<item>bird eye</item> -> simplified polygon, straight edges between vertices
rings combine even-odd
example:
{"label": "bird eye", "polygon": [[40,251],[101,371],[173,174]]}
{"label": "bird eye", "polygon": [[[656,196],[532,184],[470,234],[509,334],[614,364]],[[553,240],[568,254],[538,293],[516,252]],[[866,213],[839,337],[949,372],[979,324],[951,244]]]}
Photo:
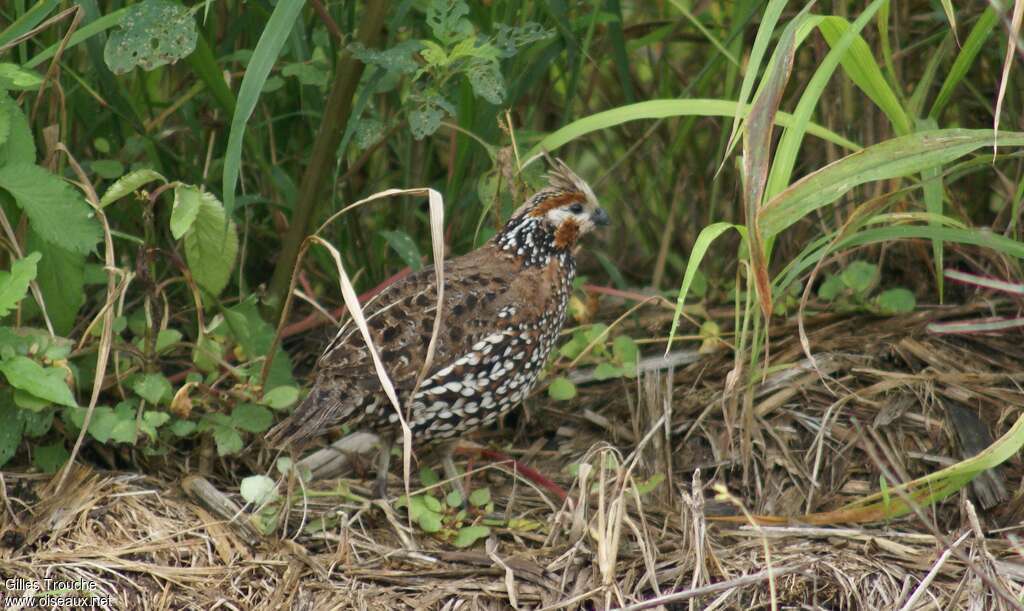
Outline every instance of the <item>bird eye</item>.
{"label": "bird eye", "polygon": [[580,203],[575,203],[571,205],[569,209],[571,213],[578,214],[582,212],[583,212],[584,206]]}

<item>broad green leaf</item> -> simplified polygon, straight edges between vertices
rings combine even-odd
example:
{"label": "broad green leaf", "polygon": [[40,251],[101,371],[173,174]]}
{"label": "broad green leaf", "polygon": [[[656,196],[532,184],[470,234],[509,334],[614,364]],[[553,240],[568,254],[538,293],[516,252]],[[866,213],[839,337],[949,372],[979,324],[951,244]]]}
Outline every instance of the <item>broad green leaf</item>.
{"label": "broad green leaf", "polygon": [[165,376],[159,373],[148,373],[136,377],[132,384],[132,390],[141,397],[154,405],[169,402],[173,394],[173,390],[171,384]]}
{"label": "broad green leaf", "polygon": [[498,65],[496,61],[476,60],[470,64],[465,73],[475,94],[492,104],[499,105],[503,103],[506,93],[504,81]]}
{"label": "broad green leaf", "polygon": [[[24,435],[28,437],[41,437],[51,430],[53,423],[55,411],[51,409],[46,409],[39,411],[20,410],[18,415],[24,426]],[[16,390],[16,393],[21,392]]]}
{"label": "broad green leaf", "polygon": [[559,376],[552,381],[548,388],[548,393],[550,397],[556,400],[568,400],[574,398],[577,393],[576,387],[567,377]]}
{"label": "broad green leaf", "polygon": [[233,428],[229,426],[217,425],[213,427],[213,436],[217,447],[218,455],[223,456],[234,454],[242,450],[244,443],[239,433]]}
{"label": "broad green leaf", "polygon": [[457,490],[452,490],[447,494],[445,498],[445,502],[447,506],[452,508],[461,506],[463,501],[462,494]]}
{"label": "broad green leaf", "polygon": [[[887,140],[847,156],[804,177],[777,195],[762,208],[759,221],[766,238],[776,235],[811,212],[835,201],[856,186],[870,182],[912,175],[927,169],[948,163],[976,150],[993,144],[992,130],[945,129],[912,134]],[[999,136],[1000,145],[1005,147],[1024,146],[1024,132],[1001,132]]]}
{"label": "broad green leaf", "polygon": [[421,254],[416,244],[408,234],[402,231],[386,231],[380,231],[380,235],[385,238],[389,245],[413,271],[419,271],[422,267],[422,263]]}
{"label": "broad green leaf", "polygon": [[432,468],[425,466],[419,470],[419,480],[422,486],[427,487],[432,486],[438,483],[440,479],[436,472]]}
{"label": "broad green leaf", "polygon": [[638,359],[639,349],[636,342],[633,338],[626,335],[618,335],[613,341],[613,355],[620,363],[627,364],[632,363],[634,366]]}
{"label": "broad green leaf", "polygon": [[840,277],[844,285],[856,294],[864,294],[871,290],[877,282],[879,277],[879,270],[877,265],[865,261],[857,260],[852,262],[841,272]]}
{"label": "broad green leaf", "polygon": [[426,10],[426,21],[435,37],[446,45],[450,45],[460,39],[473,35],[473,27],[469,20],[465,18],[469,13],[469,8],[465,0],[430,0]]}
{"label": "broad green leaf", "polygon": [[[58,245],[44,240],[34,231],[29,231],[25,249],[39,252],[43,256],[38,265],[37,282],[45,303],[48,315],[57,334],[66,335],[73,329],[79,312],[85,301],[84,283],[85,279],[85,257],[81,254],[70,251]],[[29,309],[36,310],[36,304],[32,301]]]}
{"label": "broad green leaf", "polygon": [[472,491],[469,495],[469,503],[475,507],[483,507],[490,503],[492,499],[489,488],[486,487],[482,488],[478,488]]}
{"label": "broad green leaf", "polygon": [[180,239],[192,226],[199,212],[202,197],[206,194],[191,185],[181,184],[174,189],[174,199],[170,223],[171,233],[175,240]]}
{"label": "broad green leaf", "polygon": [[185,437],[192,434],[196,430],[197,426],[195,422],[184,420],[175,420],[169,428],[173,434],[179,437]]}
{"label": "broad green leaf", "polygon": [[232,424],[239,429],[253,433],[260,433],[269,429],[273,422],[273,415],[266,407],[259,405],[248,403],[243,403],[238,405],[232,410],[231,417]]}
{"label": "broad green leaf", "polygon": [[291,406],[297,401],[299,393],[298,387],[290,386],[279,386],[265,393],[262,399],[261,403],[273,409],[278,410],[285,409]]}
{"label": "broad green leaf", "polygon": [[238,251],[238,242],[237,229],[234,222],[227,219],[224,208],[218,200],[211,194],[203,192],[201,196],[199,208],[194,221],[184,236],[184,245],[187,262],[197,284],[214,295],[219,295],[228,283],[235,264]]}
{"label": "broad green leaf", "polygon": [[844,283],[839,275],[831,275],[818,287],[818,297],[829,302],[833,301],[841,294],[844,289]]}
{"label": "broad green leaf", "polygon": [[34,252],[16,261],[12,264],[10,272],[0,270],[0,318],[15,308],[27,293],[31,281],[36,277],[37,265],[41,258],[40,253]]}
{"label": "broad green leaf", "polygon": [[439,513],[443,511],[444,508],[440,500],[431,495],[432,494],[423,495],[423,501],[426,508],[430,511]]}
{"label": "broad green leaf", "polygon": [[890,315],[908,313],[912,312],[916,305],[916,300],[913,293],[905,288],[900,287],[887,290],[878,295],[874,303],[882,314]]}
{"label": "broad green leaf", "polygon": [[624,372],[622,368],[608,362],[601,362],[596,367],[593,374],[595,379],[599,381],[622,377]]}
{"label": "broad green leaf", "polygon": [[123,74],[138,66],[148,71],[167,64],[172,64],[195,51],[198,33],[194,18],[187,8],[170,0],[144,0],[131,6],[120,22],[120,28],[110,35],[104,49],[104,59],[108,67],[116,74]]}
{"label": "broad green leaf", "polygon": [[36,152],[35,139],[26,116],[19,106],[7,94],[0,91],[0,115],[6,116],[7,133],[0,147],[0,167],[12,164],[33,164],[36,159]]}
{"label": "broad green leaf", "polygon": [[49,401],[38,397],[20,389],[14,389],[13,397],[15,404],[25,412],[40,412],[53,404]]}
{"label": "broad green leaf", "polygon": [[0,188],[9,192],[28,217],[32,228],[45,240],[77,253],[88,254],[101,238],[101,229],[92,212],[80,193],[63,180],[40,167],[32,164],[15,163],[0,167]]}
{"label": "broad green leaf", "polygon": [[24,425],[18,414],[19,410],[14,404],[9,393],[3,391],[0,395],[0,467],[7,463],[15,454],[20,444]]}
{"label": "broad green leaf", "polygon": [[38,89],[44,80],[37,73],[12,63],[0,63],[0,90],[8,90],[29,91]]}
{"label": "broad green leaf", "polygon": [[145,168],[130,172],[117,180],[106,190],[100,201],[100,206],[105,207],[126,196],[136,191],[149,182],[158,181],[165,183],[168,181],[161,174],[151,169]]}
{"label": "broad green leaf", "polygon": [[4,374],[12,387],[20,389],[38,397],[59,405],[73,407],[77,405],[65,378],[67,372],[63,369],[54,367],[45,368],[33,360],[23,356],[16,356],[0,361],[0,373]]}
{"label": "broad green leaf", "polygon": [[425,510],[419,514],[418,523],[422,530],[427,533],[435,533],[440,531],[443,526],[441,516],[433,511]]}
{"label": "broad green leaf", "polygon": [[463,548],[469,547],[482,538],[486,538],[490,534],[490,530],[489,526],[476,525],[459,528],[453,543],[456,547]]}
{"label": "broad green leaf", "polygon": [[264,475],[254,475],[243,478],[240,487],[240,493],[242,497],[247,503],[251,503],[258,506],[263,504],[276,498],[276,485],[273,479]]}
{"label": "broad green leaf", "polygon": [[[261,317],[257,309],[255,297],[251,297],[230,308],[224,309],[224,318],[231,335],[245,351],[248,359],[256,358],[267,354],[274,339],[275,329]],[[267,381],[266,391],[282,385],[295,386],[290,357],[279,345]]]}
{"label": "broad green leaf", "polygon": [[45,473],[56,473],[64,464],[70,456],[61,441],[54,442],[56,443],[36,447],[33,456],[33,464],[38,468]]}

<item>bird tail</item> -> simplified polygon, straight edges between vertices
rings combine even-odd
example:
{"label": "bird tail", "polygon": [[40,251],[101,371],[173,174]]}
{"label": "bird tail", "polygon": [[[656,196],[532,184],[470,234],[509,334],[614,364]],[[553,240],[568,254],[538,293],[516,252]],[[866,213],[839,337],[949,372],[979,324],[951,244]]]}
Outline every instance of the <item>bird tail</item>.
{"label": "bird tail", "polygon": [[320,403],[320,394],[315,389],[309,393],[295,410],[287,417],[267,432],[265,439],[269,446],[276,448],[286,448],[292,446],[300,446],[322,430],[322,407]]}

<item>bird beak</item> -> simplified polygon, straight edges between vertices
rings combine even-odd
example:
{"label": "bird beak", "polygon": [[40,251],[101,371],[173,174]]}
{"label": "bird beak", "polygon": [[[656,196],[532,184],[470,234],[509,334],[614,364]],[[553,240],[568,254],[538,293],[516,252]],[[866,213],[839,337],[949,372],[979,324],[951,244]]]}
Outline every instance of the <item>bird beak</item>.
{"label": "bird beak", "polygon": [[606,226],[610,224],[610,219],[608,215],[603,208],[598,207],[591,215],[591,219],[593,223],[597,226]]}

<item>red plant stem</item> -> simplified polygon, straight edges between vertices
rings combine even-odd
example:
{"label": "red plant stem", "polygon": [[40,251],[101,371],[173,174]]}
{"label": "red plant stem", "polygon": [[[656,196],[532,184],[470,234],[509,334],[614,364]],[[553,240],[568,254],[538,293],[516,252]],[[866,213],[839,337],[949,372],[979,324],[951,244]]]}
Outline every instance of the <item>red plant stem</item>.
{"label": "red plant stem", "polygon": [[487,448],[457,446],[454,451],[460,454],[476,455],[500,463],[510,463],[516,472],[521,474],[532,482],[554,494],[563,502],[568,499],[568,494],[557,484],[538,471],[522,463],[499,451]]}

